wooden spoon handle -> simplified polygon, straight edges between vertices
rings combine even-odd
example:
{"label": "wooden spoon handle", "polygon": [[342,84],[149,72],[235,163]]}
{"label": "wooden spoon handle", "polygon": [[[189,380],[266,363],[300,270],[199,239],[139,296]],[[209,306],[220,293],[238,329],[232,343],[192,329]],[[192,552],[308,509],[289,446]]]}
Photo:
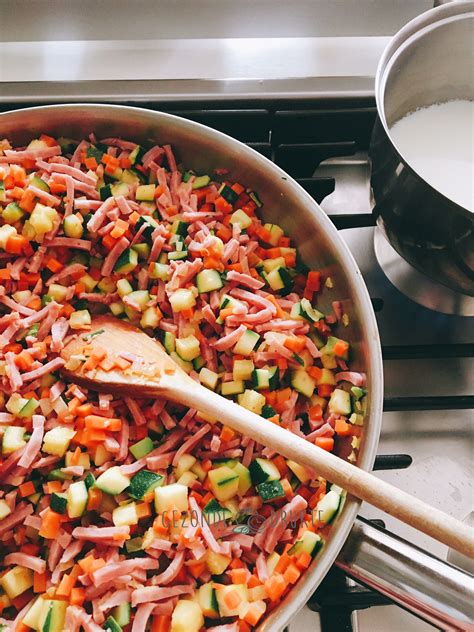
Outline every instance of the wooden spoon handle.
{"label": "wooden spoon handle", "polygon": [[236,431],[247,436],[297,462],[315,469],[317,473],[356,497],[365,501],[461,553],[474,559],[474,530],[456,519],[363,470],[316,446],[308,441],[261,417],[191,380],[175,379],[169,389],[165,388],[165,397],[197,409],[224,423]]}

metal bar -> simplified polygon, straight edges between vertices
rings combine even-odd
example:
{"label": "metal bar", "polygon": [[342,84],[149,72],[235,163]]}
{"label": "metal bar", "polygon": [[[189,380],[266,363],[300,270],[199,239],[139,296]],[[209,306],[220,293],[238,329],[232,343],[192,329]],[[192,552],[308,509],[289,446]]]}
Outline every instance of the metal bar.
{"label": "metal bar", "polygon": [[469,574],[439,559],[359,517],[356,522],[336,562],[337,566],[355,580],[381,593],[391,600],[419,617],[443,630],[453,631],[458,630],[473,632],[474,578]]}
{"label": "metal bar", "polygon": [[470,358],[474,357],[474,344],[450,344],[448,345],[405,345],[383,346],[382,351],[384,360],[417,359],[434,359],[457,358]]}
{"label": "metal bar", "polygon": [[467,396],[437,396],[415,397],[400,397],[386,398],[384,401],[384,412],[403,411],[428,410],[439,410],[470,409],[474,408],[474,396]]}
{"label": "metal bar", "polygon": [[355,214],[330,214],[329,217],[336,227],[339,230],[372,226],[375,226],[376,223],[374,214],[369,213],[359,213]]}
{"label": "metal bar", "polygon": [[406,454],[388,454],[386,455],[378,455],[375,460],[373,470],[381,470],[404,469],[408,468],[412,463],[413,460],[411,456]]}

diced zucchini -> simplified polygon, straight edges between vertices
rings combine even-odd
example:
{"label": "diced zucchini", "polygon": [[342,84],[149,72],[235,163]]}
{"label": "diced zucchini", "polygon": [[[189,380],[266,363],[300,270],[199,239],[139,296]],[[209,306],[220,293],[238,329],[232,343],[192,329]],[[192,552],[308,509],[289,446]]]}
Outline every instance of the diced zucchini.
{"label": "diced zucchini", "polygon": [[247,228],[252,224],[252,220],[242,209],[238,209],[231,215],[230,222],[232,225],[237,224],[243,229]]}
{"label": "diced zucchini", "polygon": [[225,396],[238,394],[242,394],[245,390],[245,386],[243,380],[232,380],[234,381],[222,382],[221,385],[221,394]]}
{"label": "diced zucchini", "polygon": [[192,184],[192,189],[194,190],[202,188],[208,186],[211,181],[211,180],[210,176],[206,175],[202,175],[200,176],[196,176]]}
{"label": "diced zucchini", "polygon": [[149,184],[147,185],[141,185],[137,187],[135,196],[137,201],[153,201],[156,189],[156,186],[153,184]]}
{"label": "diced zucchini", "polygon": [[142,233],[141,233],[143,238],[151,242],[151,237],[156,228],[159,226],[158,222],[152,217],[148,215],[142,215],[138,220],[135,226],[135,228],[137,231],[141,229],[144,224],[145,226]]}
{"label": "diced zucchini", "polygon": [[292,279],[286,267],[281,266],[276,268],[266,275],[266,280],[268,284],[274,291],[278,291],[285,290],[285,292],[290,291],[293,285]]}
{"label": "diced zucchini", "polygon": [[148,243],[142,242],[144,243],[138,243],[131,246],[132,249],[138,254],[139,260],[146,261],[150,255],[151,249],[150,245]]}
{"label": "diced zucchini", "polygon": [[[337,357],[340,357],[345,360],[349,360],[349,352],[350,346],[348,342],[333,336],[329,336],[325,346],[321,350],[322,353],[328,355],[337,355]],[[344,351],[340,354],[335,354],[339,347]]]}
{"label": "diced zucchini", "polygon": [[170,252],[168,253],[168,257],[169,261],[173,261],[180,260],[187,258],[188,254],[188,250],[183,249],[182,250]]}
{"label": "diced zucchini", "polygon": [[195,457],[189,454],[183,454],[180,458],[176,466],[175,470],[175,474],[177,478],[181,477],[183,473],[188,472],[197,461]]}
{"label": "diced zucchini", "polygon": [[[220,616],[225,617],[238,616],[241,606],[248,601],[248,587],[244,584],[231,584],[231,585],[219,587],[216,591],[216,595]],[[226,597],[228,593],[234,591],[238,592],[241,600],[237,606],[231,609],[227,604]]]}
{"label": "diced zucchini", "polygon": [[126,504],[118,506],[113,510],[112,515],[112,520],[115,526],[128,526],[138,524],[138,517],[136,509],[136,502],[131,502]]}
{"label": "diced zucchini", "polygon": [[128,295],[133,292],[133,288],[129,281],[125,279],[119,279],[116,285],[118,294],[122,298],[127,295]]}
{"label": "diced zucchini", "polygon": [[198,273],[196,277],[196,283],[199,293],[205,293],[221,289],[223,286],[223,282],[221,277],[218,271],[214,269],[205,269]]}
{"label": "diced zucchini", "polygon": [[352,410],[350,393],[341,389],[335,389],[332,393],[328,405],[330,413],[337,414],[348,416],[351,414]]}
{"label": "diced zucchini", "polygon": [[195,295],[191,289],[181,288],[173,293],[169,298],[172,309],[175,313],[192,308],[196,303]]}
{"label": "diced zucchini", "polygon": [[292,372],[291,381],[292,386],[300,393],[309,398],[313,395],[316,384],[315,380],[302,368],[296,370]]}
{"label": "diced zucchini", "polygon": [[244,496],[252,485],[252,481],[249,469],[243,465],[239,461],[231,468],[239,475],[238,494],[240,496]]}
{"label": "diced zucchini", "polygon": [[18,203],[14,202],[10,202],[2,212],[2,217],[5,223],[11,225],[14,224],[24,217],[25,213]]}
{"label": "diced zucchini", "polygon": [[108,469],[99,476],[96,482],[96,487],[109,494],[113,495],[117,495],[123,492],[130,484],[130,479],[122,473],[119,466],[115,466]]}
{"label": "diced zucchini", "polygon": [[137,171],[129,169],[123,169],[120,179],[124,182],[128,184],[135,185],[140,185],[142,182],[142,175]]}
{"label": "diced zucchini", "polygon": [[178,235],[182,237],[184,237],[187,235],[188,231],[189,224],[188,223],[181,220],[178,220],[174,221],[171,227],[170,232],[174,234],[174,235]]}
{"label": "diced zucchini", "polygon": [[67,491],[67,506],[68,514],[71,519],[81,517],[87,508],[88,496],[88,490],[84,482],[85,481],[78,481],[70,485]]}
{"label": "diced zucchini", "polygon": [[216,591],[214,587],[212,582],[210,582],[201,585],[198,591],[198,601],[204,616],[211,619],[215,619],[219,618],[219,611],[216,596]]}
{"label": "diced zucchini", "polygon": [[24,438],[25,431],[23,427],[15,426],[7,426],[4,431],[2,442],[2,453],[7,455],[15,452],[26,445]]}
{"label": "diced zucchini", "polygon": [[270,460],[262,458],[255,458],[250,464],[249,469],[252,482],[255,486],[268,481],[280,480],[281,477],[278,468]]}
{"label": "diced zucchini", "polygon": [[208,472],[208,476],[211,489],[216,498],[221,501],[226,501],[233,497],[237,494],[239,485],[239,475],[233,470],[225,465],[216,469],[213,469]]}
{"label": "diced zucchini", "polygon": [[295,475],[301,483],[306,483],[312,480],[312,476],[305,467],[291,460],[287,460],[287,465],[289,468]]}
{"label": "diced zucchini", "polygon": [[126,197],[129,195],[130,191],[129,187],[126,183],[122,182],[119,182],[111,186],[111,192],[114,197],[118,197],[121,196]]}
{"label": "diced zucchini", "polygon": [[146,309],[147,305],[150,300],[150,293],[146,290],[136,290],[131,292],[131,293],[127,295],[130,300],[137,305],[141,312]]}
{"label": "diced zucchini", "polygon": [[203,509],[204,515],[205,513],[207,519],[213,522],[217,522],[221,520],[226,520],[232,517],[232,512],[228,509],[220,505],[215,499],[211,499]]}
{"label": "diced zucchini", "polygon": [[67,510],[68,503],[66,494],[54,493],[51,496],[50,506],[51,510],[59,514],[65,514]]}
{"label": "diced zucchini", "polygon": [[150,437],[146,437],[141,440],[128,448],[132,454],[137,460],[142,458],[151,452],[154,448],[153,442]]}
{"label": "diced zucchini", "polygon": [[111,185],[107,184],[108,185],[101,186],[99,190],[100,200],[103,201],[107,200],[108,198],[112,196],[112,189]]}
{"label": "diced zucchini", "polygon": [[121,254],[114,267],[114,272],[121,274],[127,274],[132,271],[137,267],[138,263],[138,253],[130,248],[127,249]]}
{"label": "diced zucchini", "polygon": [[243,407],[259,415],[260,415],[266,400],[264,395],[261,394],[254,390],[246,389],[238,398],[238,403]]}
{"label": "diced zucchini", "polygon": [[190,335],[184,338],[176,338],[176,352],[183,360],[187,361],[191,361],[196,358],[200,355],[200,344],[198,339],[194,335]]}
{"label": "diced zucchini", "polygon": [[351,389],[351,393],[357,402],[361,399],[367,394],[367,390],[363,388],[352,386]]}
{"label": "diced zucchini", "polygon": [[316,385],[321,385],[325,384],[330,385],[336,385],[336,380],[333,372],[329,369],[323,368],[320,376],[316,381]]}
{"label": "diced zucchini", "polygon": [[194,368],[192,362],[189,362],[182,359],[176,352],[171,352],[170,356],[185,372],[189,374],[193,369]]}
{"label": "diced zucchini", "polygon": [[54,455],[62,457],[66,452],[72,439],[76,433],[72,428],[61,426],[56,426],[44,434],[42,451],[48,454]]}
{"label": "diced zucchini", "polygon": [[298,555],[304,552],[309,554],[311,557],[315,557],[317,553],[323,545],[323,541],[321,537],[317,534],[311,531],[307,530],[303,534],[301,538],[295,542],[295,543],[288,551],[288,555]]}
{"label": "diced zucchini", "polygon": [[40,630],[40,622],[41,614],[45,604],[45,599],[39,596],[33,605],[29,610],[22,620],[22,624],[31,628],[35,630]]}
{"label": "diced zucchini", "polygon": [[122,627],[121,627],[113,616],[109,616],[106,620],[103,626],[106,631],[107,632],[122,632]]}
{"label": "diced zucchini", "polygon": [[49,286],[48,290],[48,294],[51,298],[57,302],[63,302],[67,295],[69,288],[58,284],[53,283]]}
{"label": "diced zucchini", "polygon": [[329,524],[333,521],[338,512],[341,502],[341,494],[337,491],[331,488],[322,499],[316,504],[316,515],[319,521]]}
{"label": "diced zucchini", "polygon": [[163,346],[169,355],[170,354],[176,350],[176,338],[174,334],[170,332],[163,332],[163,338],[162,340]]}
{"label": "diced zucchini", "polygon": [[156,488],[162,485],[164,480],[163,476],[147,470],[140,470],[131,480],[128,492],[132,497],[139,500]]}
{"label": "diced zucchini", "polygon": [[123,628],[129,624],[131,619],[131,604],[128,602],[124,602],[118,606],[113,609],[112,613],[114,618],[119,625]]}
{"label": "diced zucchini", "polygon": [[84,230],[83,226],[83,222],[76,214],[72,214],[64,218],[63,225],[63,229],[66,236],[72,238],[82,238]]}
{"label": "diced zucchini", "polygon": [[145,329],[148,328],[154,329],[158,326],[160,321],[160,317],[155,307],[150,306],[144,310],[142,316],[140,320],[140,326]]}
{"label": "diced zucchini", "polygon": [[154,492],[155,496],[155,508],[157,513],[162,514],[172,509],[182,512],[188,510],[188,488],[182,484],[176,483],[155,488]]}
{"label": "diced zucchini", "polygon": [[15,566],[4,574],[0,579],[0,585],[10,599],[14,599],[19,595],[25,592],[33,586],[33,571],[27,568],[20,566]]}
{"label": "diced zucchini", "polygon": [[4,519],[6,517],[11,514],[11,510],[8,504],[5,500],[1,499],[0,500],[0,521]]}
{"label": "diced zucchini", "polygon": [[202,367],[199,373],[199,377],[201,384],[214,391],[218,382],[219,377],[217,373],[206,368],[207,367]]}
{"label": "diced zucchini", "polygon": [[199,604],[195,601],[180,599],[176,604],[172,615],[170,632],[198,632],[204,625],[204,618]]}
{"label": "diced zucchini", "polygon": [[235,381],[242,380],[249,380],[252,378],[252,374],[254,370],[254,365],[252,360],[234,360],[233,369],[233,378]]}
{"label": "diced zucchini", "polygon": [[270,224],[268,223],[263,226],[270,234],[270,238],[268,239],[268,243],[273,246],[277,246],[280,239],[284,234],[284,231],[279,226],[275,224]]}
{"label": "diced zucchini", "polygon": [[222,554],[213,551],[208,548],[206,555],[206,564],[209,570],[212,575],[221,575],[227,568],[232,560],[232,558]]}
{"label": "diced zucchini", "polygon": [[260,339],[260,335],[257,333],[249,329],[247,329],[240,338],[234,347],[233,352],[238,355],[249,356],[252,352],[258,343]]}
{"label": "diced zucchini", "polygon": [[69,325],[71,329],[81,329],[89,327],[91,324],[91,316],[88,310],[79,310],[72,313],[69,318]]}
{"label": "diced zucchini", "polygon": [[252,374],[252,384],[254,388],[258,390],[262,390],[269,389],[270,371],[267,369],[261,368],[263,369],[255,369]]}
{"label": "diced zucchini", "polygon": [[48,193],[50,192],[50,188],[46,181],[39,177],[35,175],[34,175],[30,177],[30,183],[31,185]]}
{"label": "diced zucchini", "polygon": [[[132,165],[135,164],[140,161],[145,153],[145,150],[139,145],[137,145],[130,153],[128,157]],[[119,625],[124,625],[120,623],[119,623]]]}
{"label": "diced zucchini", "polygon": [[231,187],[225,184],[222,184],[218,191],[220,196],[222,196],[225,200],[231,204],[234,204],[237,200],[239,196]]}
{"label": "diced zucchini", "polygon": [[26,403],[21,409],[18,414],[19,417],[26,418],[31,418],[35,411],[39,405],[39,401],[34,398],[30,398]]}
{"label": "diced zucchini", "polygon": [[67,602],[59,600],[46,600],[42,610],[40,618],[40,623],[43,622],[39,632],[63,632],[67,606],[68,606]]}
{"label": "diced zucchini", "polygon": [[263,261],[263,269],[267,274],[273,270],[280,267],[284,267],[285,265],[285,261],[284,257],[278,257],[274,259],[267,259]]}
{"label": "diced zucchini", "polygon": [[291,310],[290,314],[292,318],[297,319],[303,320],[307,320],[311,322],[317,322],[323,319],[324,315],[313,307],[308,299],[303,298],[300,302],[294,304]]}
{"label": "diced zucchini", "polygon": [[280,481],[274,480],[272,481],[267,481],[260,484],[256,487],[258,493],[261,497],[264,502],[268,502],[285,497],[285,492]]}
{"label": "diced zucchini", "polygon": [[165,281],[168,281],[170,277],[170,272],[169,265],[160,263],[153,263],[150,271],[149,275],[151,279],[157,279]]}

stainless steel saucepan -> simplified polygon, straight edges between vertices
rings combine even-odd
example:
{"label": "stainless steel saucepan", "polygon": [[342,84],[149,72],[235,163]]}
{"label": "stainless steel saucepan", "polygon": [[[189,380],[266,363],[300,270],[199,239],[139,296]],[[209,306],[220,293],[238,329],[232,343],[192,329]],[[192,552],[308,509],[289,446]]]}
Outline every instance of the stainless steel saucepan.
{"label": "stainless steel saucepan", "polygon": [[[351,341],[354,349],[354,369],[364,371],[367,375],[369,393],[366,418],[358,460],[359,467],[370,469],[373,465],[380,431],[383,397],[382,359],[377,325],[365,284],[352,256],[329,219],[312,198],[283,171],[251,149],[223,134],[191,121],[153,111],[119,106],[78,104],[32,108],[0,114],[0,138],[7,137],[18,147],[41,133],[80,139],[94,132],[98,138],[118,136],[149,146],[155,143],[171,143],[182,163],[200,173],[212,172],[216,167],[229,169],[231,178],[257,190],[264,203],[263,214],[266,220],[280,224],[291,235],[307,264],[321,270],[333,280],[333,289],[325,288],[318,300],[318,308],[330,311],[332,300],[342,300],[351,322],[340,334]],[[411,549],[407,543],[396,541],[388,534],[359,521],[347,541],[359,507],[358,500],[348,498],[333,525],[327,542],[308,571],[286,599],[259,628],[260,632],[281,630],[306,602],[331,567],[346,542],[338,563],[355,576],[377,588],[446,629],[468,629],[469,577],[463,573],[421,552]],[[439,595],[436,580],[440,573],[448,577],[448,586]],[[339,442],[337,448],[339,456],[347,456],[352,448],[345,442]]]}
{"label": "stainless steel saucepan", "polygon": [[[378,116],[371,144],[372,176],[371,181],[377,222],[396,251],[417,269],[432,279],[463,295],[474,297],[474,209],[463,208],[428,184],[404,158],[403,148],[395,145],[391,136],[390,127],[408,113],[422,107],[455,99],[474,100],[474,1],[458,1],[436,7],[415,18],[395,35],[387,47],[380,61],[376,78],[376,95]],[[466,137],[473,139],[474,129],[466,129]]]}

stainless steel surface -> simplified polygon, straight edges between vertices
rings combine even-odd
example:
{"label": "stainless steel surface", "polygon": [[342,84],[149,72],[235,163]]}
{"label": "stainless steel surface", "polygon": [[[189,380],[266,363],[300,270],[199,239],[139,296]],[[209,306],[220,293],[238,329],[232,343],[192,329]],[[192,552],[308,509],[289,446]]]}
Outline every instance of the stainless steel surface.
{"label": "stainless steel surface", "polygon": [[376,76],[376,95],[379,118],[376,124],[371,146],[372,172],[372,184],[378,221],[393,246],[408,262],[431,278],[458,292],[474,297],[474,213],[454,203],[425,182],[404,160],[402,149],[393,145],[390,135],[390,126],[407,113],[420,107],[455,98],[474,99],[474,2],[454,2],[433,9],[414,19],[395,36],[382,56]]}
{"label": "stainless steel surface", "polygon": [[381,528],[375,527],[365,520],[358,518],[337,560],[337,565],[351,577],[387,596],[399,604],[420,615],[423,619],[444,630],[474,630],[474,580],[473,576],[438,559]]}
{"label": "stainless steel surface", "polygon": [[433,281],[412,266],[397,253],[381,230],[377,229],[374,235],[374,247],[377,260],[389,280],[395,287],[412,300],[427,308],[438,312],[463,316],[474,316],[474,298],[454,291],[447,287]]}
{"label": "stainless steel surface", "polygon": [[[264,157],[229,137],[191,121],[152,111],[114,106],[83,105],[74,106],[54,106],[21,110],[0,115],[0,134],[11,139],[14,144],[21,144],[39,132],[80,138],[93,131],[100,137],[117,136],[134,139],[142,144],[170,142],[188,167],[204,173],[215,167],[227,167],[232,177],[259,191],[266,208],[270,209],[265,215],[288,230],[308,264],[321,269],[333,278],[335,291],[325,290],[319,302],[321,309],[329,308],[336,292],[350,318],[350,325],[343,333],[353,342],[355,367],[366,371],[370,396],[358,464],[366,470],[372,467],[379,435],[383,393],[383,378],[379,338],[375,318],[365,284],[352,256],[332,223],[309,195],[281,170]],[[333,563],[354,521],[359,505],[355,500],[349,499],[334,524],[326,545],[305,576],[282,605],[278,607],[260,627],[261,631],[278,630],[302,607]],[[315,242],[319,244],[317,251],[313,247]],[[342,446],[343,452],[350,446]]]}

